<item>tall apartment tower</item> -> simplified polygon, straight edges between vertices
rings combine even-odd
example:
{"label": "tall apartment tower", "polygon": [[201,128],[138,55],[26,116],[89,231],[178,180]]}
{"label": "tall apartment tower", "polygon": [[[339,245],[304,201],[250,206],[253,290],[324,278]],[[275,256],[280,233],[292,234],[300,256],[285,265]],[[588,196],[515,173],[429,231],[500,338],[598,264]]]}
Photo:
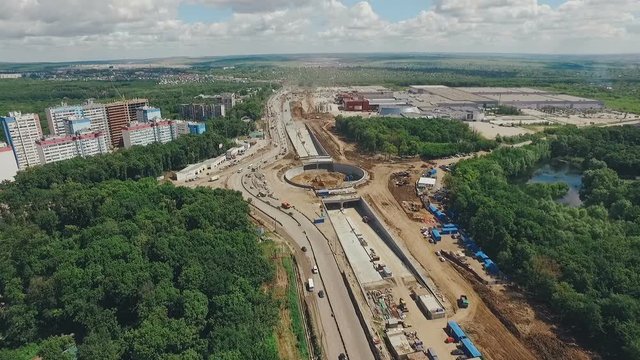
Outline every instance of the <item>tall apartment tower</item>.
{"label": "tall apartment tower", "polygon": [[134,99],[132,100],[128,100],[107,104],[105,105],[106,109],[109,131],[111,135],[111,143],[114,147],[118,147],[122,146],[122,129],[130,124],[131,122],[136,120],[137,112],[137,108],[148,106],[148,99]]}
{"label": "tall apartment tower", "polygon": [[62,136],[66,135],[64,120],[71,117],[82,117],[82,105],[75,105],[69,106],[65,103],[62,103],[60,106],[47,108],[45,111],[48,123],[49,130],[51,135],[56,136]]}
{"label": "tall apartment tower", "polygon": [[94,103],[90,100],[82,105],[68,105],[64,103],[57,107],[46,108],[46,114],[51,135],[60,136],[75,135],[72,133],[68,133],[65,120],[72,118],[86,118],[91,120],[91,131],[103,133],[107,137],[107,141],[110,142],[110,136],[105,105]]}
{"label": "tall apartment tower", "polygon": [[10,112],[7,117],[0,117],[0,123],[2,126],[7,140],[13,151],[19,169],[23,170],[30,166],[39,165],[40,161],[35,142],[43,136],[39,118],[37,114],[30,113],[28,114],[23,114],[20,112]]}

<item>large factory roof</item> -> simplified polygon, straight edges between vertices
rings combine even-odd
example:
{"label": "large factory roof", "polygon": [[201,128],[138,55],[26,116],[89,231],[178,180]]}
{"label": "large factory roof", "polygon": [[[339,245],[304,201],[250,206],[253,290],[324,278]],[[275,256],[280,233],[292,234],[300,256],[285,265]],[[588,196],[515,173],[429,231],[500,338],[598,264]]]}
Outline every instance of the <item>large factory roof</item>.
{"label": "large factory roof", "polygon": [[451,101],[481,102],[486,101],[490,101],[485,97],[481,96],[468,92],[457,89],[444,86],[437,87],[425,88],[420,89],[428,93],[442,97]]}
{"label": "large factory roof", "polygon": [[463,91],[468,92],[479,95],[496,94],[528,94],[545,93],[544,90],[535,89],[523,87],[516,87],[512,88],[502,87],[460,87],[456,89]]}

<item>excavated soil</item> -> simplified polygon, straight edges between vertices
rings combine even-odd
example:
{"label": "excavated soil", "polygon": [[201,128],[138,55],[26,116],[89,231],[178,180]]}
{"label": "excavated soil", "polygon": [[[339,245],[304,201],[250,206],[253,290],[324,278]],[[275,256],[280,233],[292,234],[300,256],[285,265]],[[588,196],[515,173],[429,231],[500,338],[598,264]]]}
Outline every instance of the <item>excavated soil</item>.
{"label": "excavated soil", "polygon": [[344,182],[345,175],[340,173],[335,172],[313,171],[306,171],[306,172],[293,178],[292,181],[296,183],[314,187],[315,189],[336,188],[341,187]]}

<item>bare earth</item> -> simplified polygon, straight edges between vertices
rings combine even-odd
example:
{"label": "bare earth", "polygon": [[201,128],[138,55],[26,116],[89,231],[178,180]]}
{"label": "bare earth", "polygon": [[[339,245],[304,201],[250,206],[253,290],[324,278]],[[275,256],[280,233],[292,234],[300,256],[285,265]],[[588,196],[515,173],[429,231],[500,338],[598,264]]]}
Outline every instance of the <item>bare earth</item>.
{"label": "bare earth", "polygon": [[[331,156],[343,162],[354,163],[368,170],[372,176],[370,182],[361,189],[361,194],[383,218],[387,225],[405,245],[411,253],[426,270],[450,304],[455,304],[458,297],[462,294],[468,295],[471,306],[467,309],[447,309],[451,317],[460,322],[487,359],[505,360],[534,359],[556,360],[565,359],[590,359],[594,357],[568,340],[564,341],[553,324],[531,306],[518,291],[508,290],[501,286],[488,287],[475,281],[462,270],[458,270],[449,262],[440,262],[435,254],[434,247],[423,238],[419,231],[424,224],[407,209],[406,202],[418,200],[411,184],[395,188],[391,173],[412,169],[411,181],[415,180],[425,163],[419,160],[397,163],[390,163],[382,158],[372,158],[358,154],[353,144],[347,143],[334,132],[332,119],[301,114]],[[441,182],[444,174],[439,170],[437,181]],[[450,163],[457,160],[447,159],[436,163]],[[516,129],[502,127],[501,129]]]}

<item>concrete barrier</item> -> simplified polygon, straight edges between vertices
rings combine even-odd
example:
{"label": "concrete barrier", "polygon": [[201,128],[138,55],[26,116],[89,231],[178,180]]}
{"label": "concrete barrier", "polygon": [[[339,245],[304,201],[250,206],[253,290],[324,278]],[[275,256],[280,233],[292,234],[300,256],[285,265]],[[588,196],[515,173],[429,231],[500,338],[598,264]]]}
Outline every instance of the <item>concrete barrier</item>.
{"label": "concrete barrier", "polygon": [[369,173],[361,168],[353,165],[329,162],[309,162],[301,166],[289,169],[285,172],[284,177],[286,182],[294,186],[308,189],[312,189],[315,187],[309,185],[297,183],[293,179],[307,171],[318,171],[335,172],[350,176],[353,180],[344,182],[341,186],[333,189],[339,189],[355,187],[369,180]]}
{"label": "concrete barrier", "polygon": [[304,124],[308,132],[316,150],[319,156],[329,156],[328,152],[326,150],[321,144],[316,137],[314,132],[310,129],[308,125]]}

